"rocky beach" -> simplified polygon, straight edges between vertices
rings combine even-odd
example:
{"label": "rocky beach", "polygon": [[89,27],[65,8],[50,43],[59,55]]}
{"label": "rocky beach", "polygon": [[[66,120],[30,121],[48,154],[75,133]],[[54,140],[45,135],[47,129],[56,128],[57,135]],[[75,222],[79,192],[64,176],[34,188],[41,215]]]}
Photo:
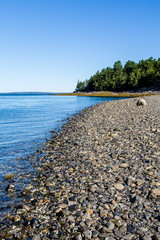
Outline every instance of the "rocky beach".
{"label": "rocky beach", "polygon": [[[44,154],[40,157],[30,159],[35,165],[37,174],[33,177],[31,182],[21,193],[22,201],[14,207],[13,211],[4,218],[0,223],[0,240],[12,239],[19,240],[37,240],[58,239],[65,240],[69,239],[82,240],[92,239],[97,240],[112,240],[117,239],[128,240],[132,239],[149,240],[160,240],[160,173],[159,169],[160,159],[160,95],[145,96],[141,106],[137,105],[138,98],[134,98],[100,103],[90,108],[87,108],[67,121],[58,132],[53,135],[46,143],[40,151]],[[15,176],[8,176],[8,189],[7,187],[8,194],[14,194],[16,190],[11,178]]]}

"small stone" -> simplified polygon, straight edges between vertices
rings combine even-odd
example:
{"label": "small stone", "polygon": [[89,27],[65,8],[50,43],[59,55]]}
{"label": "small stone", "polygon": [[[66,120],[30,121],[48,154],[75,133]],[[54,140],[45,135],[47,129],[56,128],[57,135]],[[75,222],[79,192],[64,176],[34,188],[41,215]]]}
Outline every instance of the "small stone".
{"label": "small stone", "polygon": [[25,211],[30,211],[31,208],[27,205],[23,205],[23,209],[27,210]]}
{"label": "small stone", "polygon": [[86,224],[90,227],[94,222],[95,224],[95,220],[87,219],[85,220]]}
{"label": "small stone", "polygon": [[38,220],[36,218],[32,218],[30,221],[30,224],[32,228],[34,228],[38,226]]}
{"label": "small stone", "polygon": [[124,186],[120,183],[118,183],[113,186],[118,190],[123,190],[124,188]]}
{"label": "small stone", "polygon": [[145,181],[141,179],[137,179],[136,184],[139,186],[143,184],[144,182]]}
{"label": "small stone", "polygon": [[125,232],[126,234],[126,225],[125,224],[121,226],[119,230],[124,234]]}
{"label": "small stone", "polygon": [[107,217],[108,213],[108,211],[103,209],[101,209],[100,212],[100,217],[103,218]]}
{"label": "small stone", "polygon": [[93,230],[92,233],[92,237],[94,238],[98,236],[99,234],[100,233],[96,230]]}
{"label": "small stone", "polygon": [[151,184],[152,186],[156,186],[156,187],[160,186],[160,182],[155,182],[157,181],[152,180]]}
{"label": "small stone", "polygon": [[127,185],[131,185],[133,182],[134,180],[130,175],[127,179]]}
{"label": "small stone", "polygon": [[14,217],[14,222],[16,222],[21,221],[21,217],[17,215]]}
{"label": "small stone", "polygon": [[67,207],[67,204],[59,204],[59,208],[62,208],[63,209]]}
{"label": "small stone", "polygon": [[91,239],[92,235],[92,232],[89,230],[84,231],[83,233],[86,238]]}
{"label": "small stone", "polygon": [[122,226],[122,222],[119,218],[119,220],[117,220],[114,222],[115,224],[118,228]]}
{"label": "small stone", "polygon": [[[10,235],[14,234],[14,235],[18,233],[22,230],[22,227],[18,227],[14,226],[15,227],[11,227],[13,228],[9,230],[8,233],[8,234],[12,234]],[[7,237],[7,239],[8,239],[8,238]]]}
{"label": "small stone", "polygon": [[75,236],[74,239],[77,240],[82,240],[82,238],[81,234],[79,234]]}
{"label": "small stone", "polygon": [[118,137],[118,134],[117,133],[113,133],[108,136],[115,138],[113,137]]}
{"label": "small stone", "polygon": [[72,193],[79,193],[81,191],[77,188],[73,188],[72,191]]}
{"label": "small stone", "polygon": [[55,198],[59,198],[61,195],[61,191],[56,191],[55,193],[55,190],[53,190]]}
{"label": "small stone", "polygon": [[109,222],[108,225],[108,229],[113,230],[115,228],[115,224],[113,222]]}
{"label": "small stone", "polygon": [[91,192],[95,192],[97,188],[97,185],[93,185],[90,189]]}
{"label": "small stone", "polygon": [[87,210],[86,208],[86,213],[91,214],[93,214],[93,210],[88,208]]}
{"label": "small stone", "polygon": [[36,235],[34,235],[32,239],[33,240],[41,240],[40,234]]}
{"label": "small stone", "polygon": [[152,196],[156,196],[154,197],[160,196],[160,188],[156,188],[152,190]]}
{"label": "small stone", "polygon": [[119,237],[120,239],[123,235],[123,233],[119,230],[115,230],[117,231],[114,231],[115,236]]}
{"label": "small stone", "polygon": [[135,203],[136,201],[136,195],[132,196],[130,199],[131,203]]}
{"label": "small stone", "polygon": [[136,229],[135,228],[132,224],[128,224],[127,227],[127,231],[131,233],[135,232]]}
{"label": "small stone", "polygon": [[126,234],[128,235],[123,236],[123,239],[127,240],[131,240],[134,236],[130,234]]}
{"label": "small stone", "polygon": [[148,228],[141,227],[140,229],[142,232],[143,233],[148,231]]}
{"label": "small stone", "polygon": [[15,174],[8,174],[6,175],[5,176],[5,180],[9,180],[13,178],[14,178]]}
{"label": "small stone", "polygon": [[6,234],[6,232],[2,230],[0,230],[0,237],[4,237]]}
{"label": "small stone", "polygon": [[129,166],[129,164],[127,163],[123,163],[119,166],[122,168],[128,168]]}
{"label": "small stone", "polygon": [[129,216],[128,217],[128,212],[124,213],[122,217],[124,220],[128,220]]}
{"label": "small stone", "polygon": [[149,235],[145,235],[143,238],[143,240],[152,240],[152,237]]}
{"label": "small stone", "polygon": [[[13,235],[9,233],[7,233],[5,237],[5,239],[9,240],[7,239],[11,240],[10,239],[12,240],[13,239]],[[2,240],[3,240],[3,239],[2,238]]]}
{"label": "small stone", "polygon": [[103,238],[108,238],[108,233],[103,233],[98,236],[98,237]]}
{"label": "small stone", "polygon": [[15,191],[15,187],[14,184],[9,184],[6,189],[7,192],[9,193],[13,193]]}

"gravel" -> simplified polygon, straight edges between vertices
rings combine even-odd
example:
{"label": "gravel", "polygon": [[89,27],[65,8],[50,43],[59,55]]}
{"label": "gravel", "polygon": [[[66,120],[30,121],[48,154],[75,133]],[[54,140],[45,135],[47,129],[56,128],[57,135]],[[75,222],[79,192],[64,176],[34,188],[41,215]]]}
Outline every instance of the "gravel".
{"label": "gravel", "polygon": [[[11,214],[8,214],[0,223],[0,239],[40,240],[55,239],[68,239],[83,240],[92,239],[99,240],[129,239],[160,240],[160,173],[159,169],[160,157],[160,96],[143,97],[147,104],[138,106],[136,98],[101,103],[90,108],[84,110],[69,120],[43,147],[43,155],[40,159],[34,160],[37,173],[30,184],[21,192],[22,203],[17,204]],[[9,185],[7,192],[14,192],[14,186]]]}

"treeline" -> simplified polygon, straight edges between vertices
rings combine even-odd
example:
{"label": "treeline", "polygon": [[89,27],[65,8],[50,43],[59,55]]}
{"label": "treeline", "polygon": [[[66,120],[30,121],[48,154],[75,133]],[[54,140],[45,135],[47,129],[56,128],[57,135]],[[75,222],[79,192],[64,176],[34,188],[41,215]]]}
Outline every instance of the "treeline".
{"label": "treeline", "polygon": [[150,59],[144,60],[139,61],[139,63],[135,63],[134,61],[127,61],[123,68],[121,61],[118,61],[114,63],[113,68],[110,67],[104,68],[99,72],[98,70],[95,75],[91,76],[89,80],[83,81],[78,81],[77,85],[75,90],[78,91],[86,92],[93,91],[125,91],[136,90],[142,88],[160,88],[160,57],[158,60],[154,59],[151,57]]}

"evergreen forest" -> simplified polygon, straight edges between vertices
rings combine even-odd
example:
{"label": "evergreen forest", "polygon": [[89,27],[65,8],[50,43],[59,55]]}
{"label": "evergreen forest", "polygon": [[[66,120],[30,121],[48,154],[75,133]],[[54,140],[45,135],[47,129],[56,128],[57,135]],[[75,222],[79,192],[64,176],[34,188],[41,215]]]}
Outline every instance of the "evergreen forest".
{"label": "evergreen forest", "polygon": [[129,91],[136,90],[144,88],[149,89],[160,89],[160,57],[158,60],[154,59],[152,57],[146,60],[140,60],[137,64],[133,61],[127,61],[124,66],[122,64],[120,60],[115,62],[112,69],[111,67],[104,68],[100,71],[97,71],[94,75],[90,77],[90,79],[83,81],[78,81],[77,85],[75,90],[78,91],[82,92],[99,91]]}

